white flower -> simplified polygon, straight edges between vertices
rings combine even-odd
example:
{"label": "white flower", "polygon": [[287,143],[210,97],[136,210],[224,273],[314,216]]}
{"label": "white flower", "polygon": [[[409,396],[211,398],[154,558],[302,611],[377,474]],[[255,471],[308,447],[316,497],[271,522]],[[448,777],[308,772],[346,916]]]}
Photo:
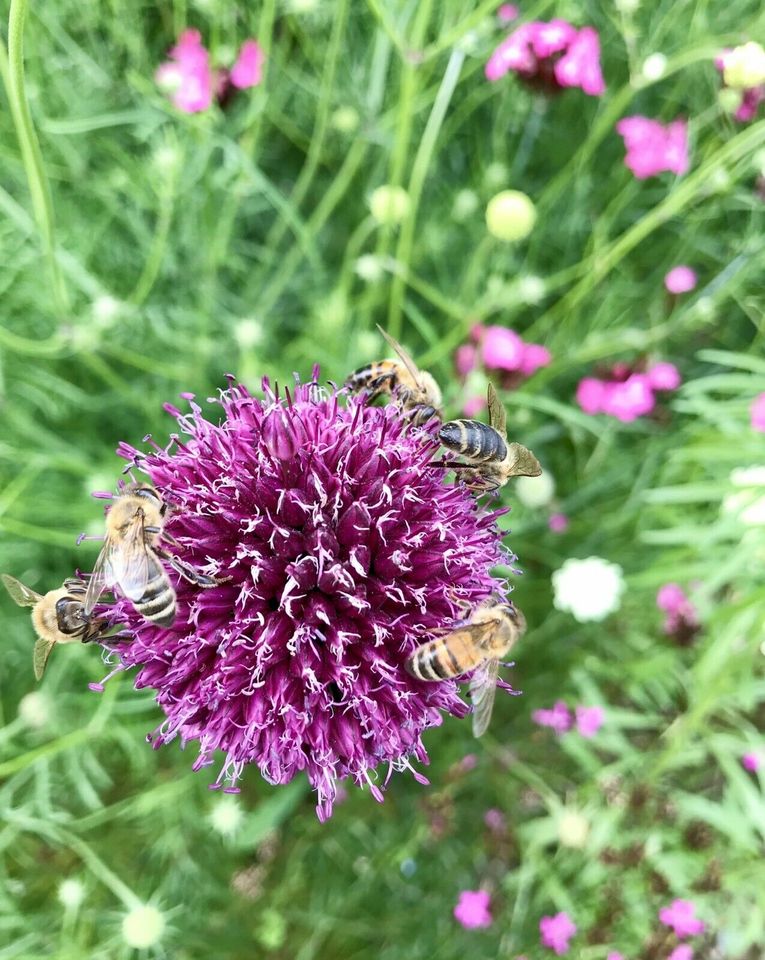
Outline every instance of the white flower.
{"label": "white flower", "polygon": [[34,729],[39,729],[47,725],[51,718],[52,702],[47,695],[39,691],[33,691],[21,698],[18,707],[18,716],[25,725]]}
{"label": "white flower", "polygon": [[750,89],[765,83],[765,49],[758,43],[751,41],[726,53],[724,57],[723,74],[725,83],[730,87],[742,89]]}
{"label": "white flower", "polygon": [[244,813],[238,800],[234,797],[224,796],[214,806],[209,815],[210,824],[215,831],[225,837],[231,836],[237,832],[244,819]]}
{"label": "white flower", "polygon": [[561,815],[557,825],[559,843],[563,846],[578,849],[583,848],[586,844],[590,829],[590,823],[584,815],[575,810],[567,810]]}
{"label": "white flower", "polygon": [[652,54],[647,57],[642,66],[642,73],[644,78],[649,81],[656,81],[663,77],[667,66],[667,57],[663,54],[658,52]]}
{"label": "white flower", "polygon": [[59,884],[57,895],[60,902],[65,908],[72,911],[77,909],[84,900],[86,891],[82,882],[76,879],[66,879]]}
{"label": "white flower", "polygon": [[370,283],[374,283],[381,279],[385,271],[384,265],[380,257],[373,254],[364,254],[356,259],[354,266],[355,273],[363,280]]}
{"label": "white flower", "polygon": [[621,567],[598,557],[590,557],[583,560],[569,559],[552,576],[554,596],[553,604],[557,609],[571,613],[578,622],[600,621],[619,608],[625,586]]}
{"label": "white flower", "polygon": [[554,479],[549,471],[545,470],[538,477],[530,477],[522,476],[516,479],[514,489],[518,500],[525,506],[531,509],[546,506],[552,500],[555,489]]}
{"label": "white flower", "polygon": [[261,322],[254,318],[242,318],[235,323],[233,331],[235,339],[240,349],[245,350],[251,349],[262,342],[264,334],[263,326]]}
{"label": "white flower", "polygon": [[478,209],[479,203],[479,197],[473,190],[467,189],[462,189],[455,195],[452,210],[452,218],[459,222],[466,220]]}
{"label": "white flower", "polygon": [[161,938],[166,926],[163,914],[154,906],[146,904],[134,908],[122,918],[122,933],[123,939],[127,945],[135,949],[144,949],[155,945]]}
{"label": "white flower", "polygon": [[765,465],[754,465],[746,468],[736,468],[730,473],[729,482],[738,490],[727,495],[722,501],[721,510],[724,515],[736,515],[740,522],[750,526],[765,526]]}
{"label": "white flower", "polygon": [[120,301],[108,294],[104,294],[96,298],[92,304],[92,310],[93,318],[96,324],[102,327],[109,327],[118,317],[122,309],[122,305]]}
{"label": "white flower", "polygon": [[546,291],[546,285],[543,279],[534,275],[528,275],[519,279],[518,284],[518,294],[521,300],[530,305],[536,305],[544,298]]}

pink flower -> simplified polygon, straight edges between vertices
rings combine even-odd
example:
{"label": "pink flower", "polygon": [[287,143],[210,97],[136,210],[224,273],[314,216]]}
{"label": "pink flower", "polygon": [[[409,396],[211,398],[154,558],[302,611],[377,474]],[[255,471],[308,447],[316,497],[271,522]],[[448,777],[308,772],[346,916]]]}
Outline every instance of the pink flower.
{"label": "pink flower", "polygon": [[236,61],[231,69],[229,77],[231,84],[240,89],[246,89],[260,84],[262,79],[262,69],[264,61],[264,54],[262,49],[254,39],[248,39],[243,43]]}
{"label": "pink flower", "polygon": [[490,326],[485,328],[481,344],[481,350],[483,362],[488,369],[499,369],[511,371],[521,370],[526,347],[521,338],[514,331],[498,326]]}
{"label": "pink flower", "polygon": [[674,364],[667,362],[658,362],[647,369],[647,375],[650,386],[655,390],[666,391],[676,390],[681,384],[681,377],[677,368]]}
{"label": "pink flower", "polygon": [[539,369],[548,365],[551,361],[551,354],[547,348],[538,344],[526,344],[523,353],[521,362],[520,371],[526,377],[530,376]]}
{"label": "pink flower", "polygon": [[592,27],[586,27],[581,29],[563,57],[555,64],[554,73],[559,84],[563,87],[580,87],[587,95],[600,96],[606,91],[600,65],[600,50],[598,34]]}
{"label": "pink flower", "polygon": [[674,614],[679,612],[684,609],[689,602],[682,588],[677,583],[668,583],[661,587],[657,594],[656,603],[658,608],[668,613]]}
{"label": "pink flower", "polygon": [[453,915],[462,926],[467,929],[483,928],[491,926],[492,918],[489,908],[490,904],[490,896],[488,892],[480,890],[478,891],[462,891],[459,896],[459,900],[453,911]]}
{"label": "pink flower", "polygon": [[551,949],[558,955],[567,954],[569,947],[569,939],[577,932],[577,928],[565,911],[552,916],[545,916],[540,919],[539,926],[542,945]]}
{"label": "pink flower", "polygon": [[613,416],[623,422],[630,422],[652,411],[655,405],[655,398],[648,378],[645,374],[633,373],[624,382],[607,384],[603,402],[603,412]]}
{"label": "pink flower", "polygon": [[750,772],[756,772],[759,768],[761,766],[762,760],[759,754],[755,752],[748,752],[742,756],[741,761],[743,768]]}
{"label": "pink flower", "polygon": [[585,378],[580,381],[577,389],[576,396],[577,401],[581,409],[587,414],[592,415],[603,412],[607,385],[605,382],[595,378]]}
{"label": "pink flower", "polygon": [[[749,122],[755,118],[760,104],[765,98],[765,86],[759,86],[744,88],[741,92],[741,101],[733,116],[739,122]],[[715,66],[722,74],[725,70],[727,61],[732,49],[724,49],[715,60]]]}
{"label": "pink flower", "polygon": [[476,395],[466,398],[463,404],[462,412],[465,417],[471,419],[475,418],[487,405],[486,398],[482,395]]}
{"label": "pink flower", "polygon": [[606,960],[625,960],[622,954],[616,951],[611,951],[607,956]]}
{"label": "pink flower", "polygon": [[559,735],[566,732],[571,728],[573,721],[571,714],[565,702],[561,701],[557,701],[551,709],[538,709],[532,712],[532,720],[538,725],[551,728]]}
{"label": "pink flower", "polygon": [[171,102],[180,110],[187,113],[195,113],[209,109],[213,99],[213,75],[209,62],[209,54],[202,44],[199,30],[186,30],[180,36],[176,45],[169,53],[170,60],[160,65],[155,74],[155,79],[159,86],[171,95]]}
{"label": "pink flower", "polygon": [[669,293],[676,295],[692,291],[697,286],[697,276],[693,269],[685,265],[678,265],[670,270],[666,275],[664,279],[664,284]]}
{"label": "pink flower", "polygon": [[507,23],[516,19],[519,15],[519,8],[513,4],[506,3],[500,6],[497,11],[497,16],[501,23]]}
{"label": "pink flower", "polygon": [[585,706],[578,706],[575,708],[577,729],[581,736],[588,739],[593,738],[604,722],[604,711],[602,707],[598,706],[587,707]]}
{"label": "pink flower", "polygon": [[692,902],[681,899],[675,899],[670,906],[662,908],[659,912],[659,919],[665,925],[673,928],[676,935],[681,938],[703,933],[705,926],[704,922],[695,916],[695,907]]}
{"label": "pink flower", "polygon": [[484,824],[493,832],[502,833],[506,828],[506,818],[503,812],[495,808],[489,808],[484,815]]}
{"label": "pink flower", "polygon": [[658,608],[666,612],[664,627],[665,634],[672,636],[684,645],[691,642],[700,628],[698,614],[696,608],[679,585],[675,583],[668,583],[661,587],[657,593],[656,602]]}
{"label": "pink flower", "polygon": [[676,947],[668,956],[667,960],[693,960],[693,950],[689,945],[685,944]]}
{"label": "pink flower", "polygon": [[569,523],[569,519],[564,513],[552,513],[548,520],[548,526],[552,533],[563,533],[568,529]]}
{"label": "pink flower", "polygon": [[486,64],[485,73],[489,81],[496,81],[512,70],[535,85],[557,90],[577,86],[589,95],[601,95],[605,90],[600,64],[600,51],[598,34],[591,26],[578,30],[565,20],[555,19],[549,22],[535,21],[522,24],[499,44]]}
{"label": "pink flower", "polygon": [[625,117],[617,123],[616,130],[624,139],[626,150],[625,165],[632,171],[636,178],[641,179],[656,175],[664,171],[671,171],[679,175],[687,172],[689,165],[687,123],[683,120],[675,120],[665,127],[657,121],[641,116]]}
{"label": "pink flower", "polygon": [[765,391],[755,398],[750,407],[751,425],[753,429],[759,432],[765,432]]}
{"label": "pink flower", "polygon": [[478,354],[476,348],[471,344],[463,344],[456,349],[454,357],[456,372],[460,377],[464,377],[474,369],[476,368],[478,361]]}

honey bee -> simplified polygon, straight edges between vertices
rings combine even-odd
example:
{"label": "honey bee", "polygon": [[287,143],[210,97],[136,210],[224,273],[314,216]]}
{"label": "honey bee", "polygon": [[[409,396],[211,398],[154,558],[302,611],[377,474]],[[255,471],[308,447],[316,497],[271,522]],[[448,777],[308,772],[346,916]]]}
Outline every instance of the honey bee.
{"label": "honey bee", "polygon": [[115,499],[106,516],[106,530],[105,541],[90,578],[85,603],[85,615],[89,615],[104,590],[116,584],[145,619],[164,627],[172,626],[176,610],[176,594],[161,560],[166,560],[184,578],[200,587],[209,588],[222,583],[220,579],[198,573],[191,566],[162,548],[160,540],[176,543],[163,529],[167,508],[157,490],[149,484],[134,483],[127,486]]}
{"label": "honey bee", "polygon": [[488,389],[489,426],[477,420],[454,420],[443,424],[439,432],[439,438],[443,445],[466,458],[467,463],[454,463],[438,460],[437,465],[467,471],[462,476],[468,486],[485,491],[496,490],[514,476],[540,476],[542,469],[535,455],[520,443],[506,443],[506,413],[491,382]]}
{"label": "honey bee", "polygon": [[62,587],[48,592],[44,595],[39,594],[10,575],[2,574],[2,580],[10,596],[19,606],[32,607],[32,621],[37,637],[33,653],[33,665],[35,677],[39,681],[43,677],[50,654],[57,643],[87,642],[98,638],[109,628],[105,619],[91,619],[84,612],[84,601],[86,594],[86,583],[78,578],[67,579]]}
{"label": "honey bee", "polygon": [[510,603],[488,600],[478,606],[466,624],[440,637],[435,638],[419,646],[408,658],[405,665],[408,672],[420,680],[433,681],[456,677],[473,670],[470,682],[470,692],[473,703],[473,734],[479,738],[488,727],[493,709],[500,660],[505,657],[525,631],[526,623],[522,612]]}
{"label": "honey bee", "polygon": [[370,401],[386,392],[397,400],[405,414],[413,425],[420,426],[433,417],[440,418],[442,395],[438,384],[430,373],[418,370],[412,359],[400,344],[391,337],[378,324],[378,330],[398,356],[398,359],[386,359],[368,364],[352,373],[344,385],[354,393],[367,390]]}

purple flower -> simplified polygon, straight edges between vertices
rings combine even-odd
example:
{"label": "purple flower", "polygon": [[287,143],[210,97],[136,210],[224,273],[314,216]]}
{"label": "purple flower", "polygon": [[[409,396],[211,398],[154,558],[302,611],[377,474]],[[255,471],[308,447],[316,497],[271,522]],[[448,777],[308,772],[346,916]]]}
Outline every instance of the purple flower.
{"label": "purple flower", "polygon": [[581,736],[588,739],[594,737],[602,725],[604,721],[605,714],[603,708],[599,706],[586,707],[580,705],[575,708],[576,722],[577,729]]}
{"label": "purple flower", "polygon": [[497,12],[497,16],[500,22],[505,23],[510,22],[519,16],[519,8],[514,4],[506,3],[499,6]]}
{"label": "purple flower", "polygon": [[503,812],[496,808],[489,808],[484,815],[484,823],[489,830],[495,833],[502,833],[506,830],[507,824],[506,818]]}
{"label": "purple flower", "polygon": [[538,709],[532,712],[532,720],[538,725],[551,728],[559,735],[566,732],[571,728],[573,721],[570,711],[564,701],[557,701],[551,709]]}
{"label": "purple flower", "polygon": [[697,276],[694,270],[690,267],[686,265],[678,265],[670,270],[664,277],[664,285],[669,293],[676,295],[692,291],[697,286]]}
{"label": "purple flower", "polygon": [[606,92],[600,65],[600,49],[597,31],[590,26],[578,30],[565,20],[555,19],[549,22],[535,21],[521,24],[495,49],[486,65],[485,74],[490,81],[496,81],[512,70],[531,84],[553,91],[577,86],[589,95],[598,96]]}
{"label": "purple flower", "polygon": [[676,935],[681,938],[704,933],[705,923],[695,916],[695,907],[692,902],[681,899],[675,899],[670,906],[662,908],[659,912],[659,919],[664,925],[672,927]]}
{"label": "purple flower", "polygon": [[458,902],[453,911],[453,915],[462,926],[467,929],[484,928],[489,927],[493,921],[490,911],[490,896],[488,892],[482,890],[476,891],[466,891],[460,893]]}
{"label": "purple flower", "polygon": [[606,960],[626,960],[621,953],[617,951],[611,951],[607,956]]}
{"label": "purple flower", "polygon": [[548,520],[548,526],[551,532],[562,534],[567,530],[570,522],[568,516],[563,513],[557,512],[551,514]]}
{"label": "purple flower", "polygon": [[593,415],[603,412],[607,385],[605,381],[595,378],[588,377],[581,380],[577,388],[576,396],[577,402],[582,410],[589,415]]}
{"label": "purple flower", "polygon": [[757,752],[747,752],[741,758],[742,767],[750,772],[756,772],[762,764],[762,758]]}
{"label": "purple flower", "polygon": [[752,428],[756,431],[765,433],[765,392],[758,395],[752,402],[750,406],[750,420]]}
{"label": "purple flower", "polygon": [[569,951],[569,939],[577,933],[577,928],[566,912],[560,912],[554,916],[545,916],[540,919],[539,926],[542,945],[551,949],[558,955],[563,955]]}
{"label": "purple flower", "polygon": [[669,362],[657,362],[647,369],[647,375],[650,386],[655,390],[664,391],[671,391],[677,389],[680,385],[682,381],[678,368],[673,364]]}
{"label": "purple flower", "polygon": [[216,749],[226,754],[215,784],[233,790],[246,764],[255,763],[268,783],[283,785],[303,769],[317,794],[319,819],[330,817],[339,779],[351,778],[381,802],[382,790],[372,782],[377,766],[415,773],[410,760],[428,763],[421,733],[442,722],[442,711],[462,718],[469,710],[457,695],[457,682],[422,683],[407,674],[403,662],[420,642],[465,616],[463,612],[504,587],[490,575],[491,566],[507,561],[494,513],[480,506],[463,486],[446,486],[441,471],[428,466],[436,447],[436,423],[426,429],[409,428],[394,404],[372,408],[353,396],[341,407],[338,393],[325,393],[316,383],[299,384],[282,398],[263,380],[263,400],[234,384],[217,399],[222,422],[208,420],[194,401],[187,416],[168,406],[180,429],[165,449],[155,444],[146,457],[125,443],[117,451],[150,478],[170,508],[167,529],[186,563],[227,582],[201,591],[168,571],[177,593],[178,609],[173,627],[162,628],[140,616],[129,601],[117,595],[112,617],[131,637],[115,642],[122,668],[139,666],[135,687],[154,689],[166,718],[150,738],[156,747],[175,738],[200,743],[194,770],[213,763]]}
{"label": "purple flower", "polygon": [[632,116],[620,120],[616,125],[616,130],[624,139],[626,150],[625,164],[639,180],[654,176],[664,171],[670,171],[680,175],[686,173],[689,167],[687,123],[683,120],[676,120],[665,126],[657,121],[641,116]]}
{"label": "purple flower", "polygon": [[206,110],[211,106],[214,92],[214,78],[209,62],[209,55],[202,43],[199,31],[188,28],[179,36],[177,44],[169,52],[170,60],[160,65],[156,70],[155,79],[159,86],[170,94],[172,103],[180,110],[187,113],[194,113]]}
{"label": "purple flower", "polygon": [[633,373],[624,382],[615,382],[608,384],[603,401],[603,412],[616,418],[623,422],[631,422],[652,411],[655,405],[655,399],[649,379],[645,374]]}
{"label": "purple flower", "polygon": [[686,645],[692,641],[700,628],[699,618],[696,608],[679,585],[675,583],[669,583],[662,586],[657,593],[656,601],[657,607],[665,612],[664,633],[679,641],[682,645]]}
{"label": "purple flower", "polygon": [[243,43],[237,59],[230,71],[229,79],[232,85],[240,89],[246,89],[260,84],[262,79],[262,70],[264,59],[264,53],[257,41],[250,39]]}

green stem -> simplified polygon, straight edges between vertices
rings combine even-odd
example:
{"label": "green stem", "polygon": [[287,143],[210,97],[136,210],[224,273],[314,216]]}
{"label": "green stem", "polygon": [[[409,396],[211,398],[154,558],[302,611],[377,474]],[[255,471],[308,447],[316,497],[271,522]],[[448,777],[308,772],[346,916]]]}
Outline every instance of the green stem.
{"label": "green stem", "polygon": [[[422,137],[413,165],[409,185],[410,211],[402,226],[396,252],[396,260],[408,268],[412,253],[415,230],[416,214],[430,163],[432,159],[435,146],[445,115],[458,81],[465,56],[463,52],[455,49],[450,57]],[[398,338],[400,334],[402,309],[405,287],[404,277],[396,275],[392,287],[388,318],[388,327],[391,337]]]}
{"label": "green stem", "polygon": [[57,310],[62,317],[67,314],[69,307],[69,298],[55,254],[55,239],[53,205],[41,153],[29,109],[25,88],[23,38],[28,0],[11,0],[8,30],[8,54],[0,47],[0,70],[11,110],[31,197],[35,219],[41,236],[50,274],[53,294]]}

